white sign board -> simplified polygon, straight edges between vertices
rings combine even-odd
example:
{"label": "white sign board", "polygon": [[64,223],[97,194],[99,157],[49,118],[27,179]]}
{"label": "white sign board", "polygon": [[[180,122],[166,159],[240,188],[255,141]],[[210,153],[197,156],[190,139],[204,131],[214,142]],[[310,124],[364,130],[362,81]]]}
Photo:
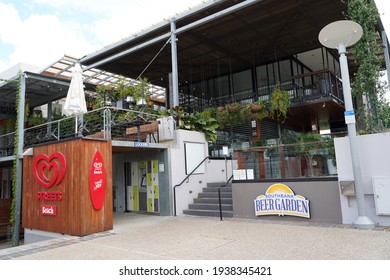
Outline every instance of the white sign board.
{"label": "white sign board", "polygon": [[348,110],[350,111],[345,111],[344,113],[345,119],[345,123],[348,124],[352,124],[356,123],[355,115],[354,110]]}

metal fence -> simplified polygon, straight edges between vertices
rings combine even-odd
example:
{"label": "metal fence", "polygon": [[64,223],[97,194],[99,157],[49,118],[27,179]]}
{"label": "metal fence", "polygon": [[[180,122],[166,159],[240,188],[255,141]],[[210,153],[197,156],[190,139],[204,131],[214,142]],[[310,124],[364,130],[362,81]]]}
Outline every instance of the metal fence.
{"label": "metal fence", "polygon": [[[24,131],[24,147],[28,147],[70,139],[81,137],[119,140],[145,142],[145,141],[159,143],[159,127],[166,125],[166,122],[159,123],[158,119],[162,118],[162,116],[143,111],[138,111],[114,108],[115,107],[105,107],[103,108],[87,112],[88,113],[73,116],[27,128]],[[15,133],[0,135],[0,157],[13,156],[15,143],[14,144]]]}

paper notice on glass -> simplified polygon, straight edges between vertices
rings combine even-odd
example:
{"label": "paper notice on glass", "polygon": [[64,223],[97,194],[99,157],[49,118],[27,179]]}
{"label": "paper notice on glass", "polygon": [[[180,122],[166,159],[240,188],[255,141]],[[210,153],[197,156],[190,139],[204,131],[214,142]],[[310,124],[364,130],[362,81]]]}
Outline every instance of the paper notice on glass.
{"label": "paper notice on glass", "polygon": [[159,163],[159,172],[164,172],[165,171],[165,167],[164,163]]}
{"label": "paper notice on glass", "polygon": [[246,180],[247,178],[246,174],[246,170],[245,169],[241,169],[240,168],[239,173],[240,180]]}
{"label": "paper notice on glass", "polygon": [[239,171],[240,170],[233,170],[233,180],[240,180]]}
{"label": "paper notice on glass", "polygon": [[254,170],[252,169],[248,169],[246,170],[247,174],[247,179],[249,180],[253,180],[254,178]]}

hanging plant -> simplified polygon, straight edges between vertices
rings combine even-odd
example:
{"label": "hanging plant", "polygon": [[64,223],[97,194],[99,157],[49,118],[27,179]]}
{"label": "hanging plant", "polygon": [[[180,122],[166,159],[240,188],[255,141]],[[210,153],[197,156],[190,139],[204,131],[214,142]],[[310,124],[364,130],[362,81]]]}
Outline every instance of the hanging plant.
{"label": "hanging plant", "polygon": [[238,103],[233,103],[231,104],[227,104],[226,106],[226,110],[230,113],[235,113],[240,111],[241,109],[241,105]]}
{"label": "hanging plant", "polygon": [[270,101],[271,111],[270,113],[271,117],[275,118],[275,116],[278,120],[282,119],[282,121],[284,121],[286,117],[291,103],[289,94],[287,91],[283,90],[278,86],[276,87],[275,87],[271,95]]}
{"label": "hanging plant", "polygon": [[257,119],[261,120],[268,116],[268,110],[267,105],[265,101],[257,101],[248,105],[248,110],[250,110],[252,114],[253,118],[257,118]]}
{"label": "hanging plant", "polygon": [[217,110],[216,114],[216,118],[222,128],[232,127],[238,125],[243,124],[250,121],[252,115],[251,111],[247,109],[247,107],[242,105],[239,103],[231,103],[233,104],[229,104],[225,105],[225,109],[223,110]]}
{"label": "hanging plant", "polygon": [[225,108],[224,106],[221,106],[217,107],[217,109],[218,112],[222,112],[226,109]]}

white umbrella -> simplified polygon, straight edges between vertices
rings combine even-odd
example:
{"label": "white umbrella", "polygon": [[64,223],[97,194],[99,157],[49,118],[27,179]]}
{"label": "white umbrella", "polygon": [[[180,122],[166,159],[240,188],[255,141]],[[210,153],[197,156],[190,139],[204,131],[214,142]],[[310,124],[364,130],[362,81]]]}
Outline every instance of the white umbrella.
{"label": "white umbrella", "polygon": [[[75,134],[82,131],[78,131],[78,127],[82,127],[83,123],[83,114],[87,112],[82,75],[82,70],[80,64],[76,63],[73,70],[71,82],[68,91],[63,110],[63,113],[68,116],[75,115]],[[78,115],[81,114],[78,121]],[[77,124],[79,120],[80,124]]]}
{"label": "white umbrella", "polygon": [[83,81],[82,76],[82,70],[80,64],[76,63],[73,70],[71,82],[69,88],[64,106],[63,113],[68,116],[86,113],[87,111],[86,103],[85,98]]}

